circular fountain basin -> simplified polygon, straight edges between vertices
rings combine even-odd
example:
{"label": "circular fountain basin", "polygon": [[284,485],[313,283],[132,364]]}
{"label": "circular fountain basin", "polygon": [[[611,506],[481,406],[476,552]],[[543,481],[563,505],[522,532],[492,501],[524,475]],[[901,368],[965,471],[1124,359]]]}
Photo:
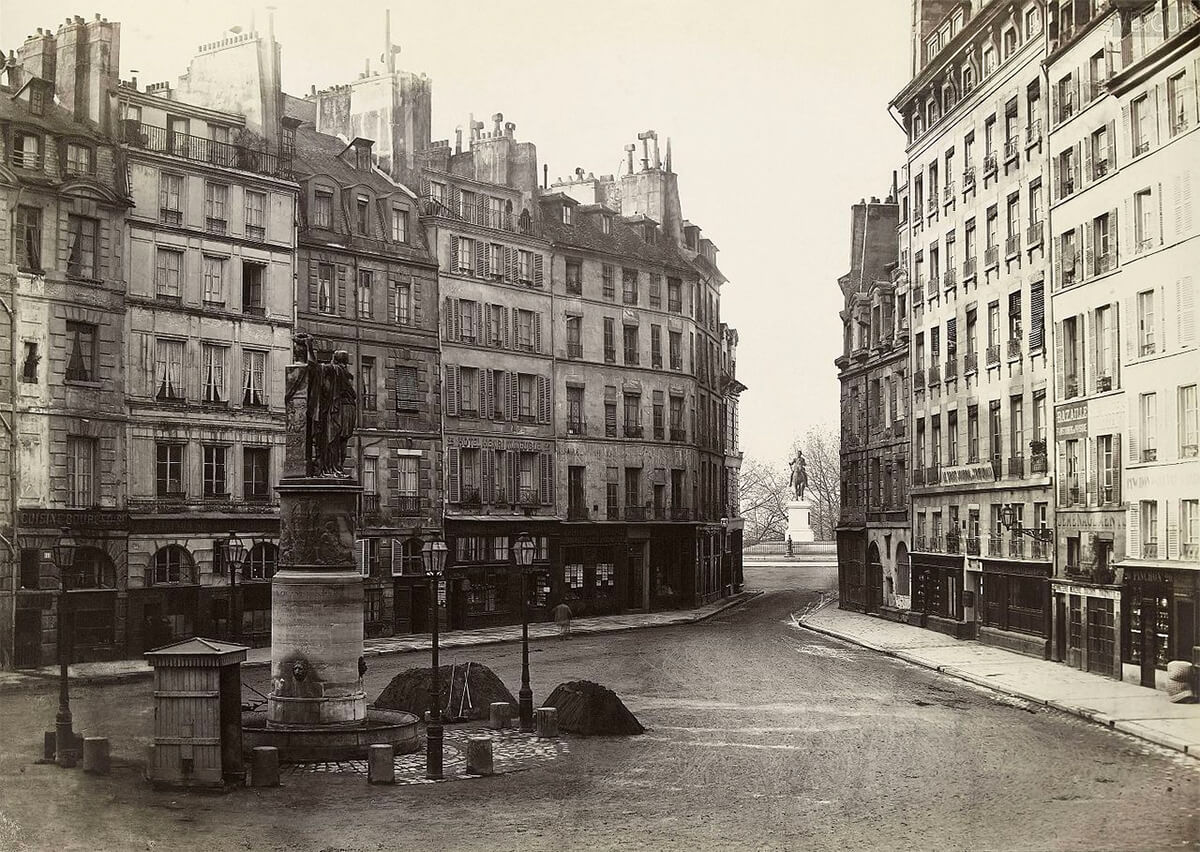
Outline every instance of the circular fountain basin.
{"label": "circular fountain basin", "polygon": [[243,749],[247,752],[258,746],[270,746],[278,748],[280,763],[295,763],[365,759],[370,745],[383,744],[392,745],[397,754],[416,752],[420,747],[417,717],[411,713],[367,707],[365,719],[352,723],[332,725],[268,725],[266,712],[244,712],[242,716]]}

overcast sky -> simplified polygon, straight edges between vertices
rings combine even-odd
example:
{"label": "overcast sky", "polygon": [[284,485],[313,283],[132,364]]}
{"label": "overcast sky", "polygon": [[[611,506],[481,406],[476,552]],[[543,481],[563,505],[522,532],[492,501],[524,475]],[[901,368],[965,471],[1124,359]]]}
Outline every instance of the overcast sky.
{"label": "overcast sky", "polygon": [[[517,138],[534,142],[553,179],[580,167],[598,174],[618,171],[625,145],[647,128],[671,139],[685,214],[721,249],[720,266],[731,282],[724,289],[722,318],[740,331],[738,377],[749,386],[741,407],[741,439],[746,456],[772,461],[785,460],[791,442],[811,425],[838,422],[835,358],[842,346],[836,280],[849,266],[849,206],[864,196],[885,196],[903,155],[903,137],[885,106],[905,81],[908,9],[907,0],[862,0],[853,4],[791,0],[610,0],[587,2],[556,0],[444,0],[391,5],[393,41],[402,47],[398,66],[433,78],[433,137],[452,139],[455,126],[500,112],[517,124]],[[136,68],[140,85],[178,78],[199,44],[216,39],[233,26],[266,28],[267,6],[233,1],[94,0],[87,6],[61,0],[0,0],[0,49],[15,49],[37,26],[57,28],[66,16],[101,14],[122,24],[121,77]],[[283,48],[284,87],[294,95],[348,80],[382,55],[385,2],[276,0],[275,29]]]}

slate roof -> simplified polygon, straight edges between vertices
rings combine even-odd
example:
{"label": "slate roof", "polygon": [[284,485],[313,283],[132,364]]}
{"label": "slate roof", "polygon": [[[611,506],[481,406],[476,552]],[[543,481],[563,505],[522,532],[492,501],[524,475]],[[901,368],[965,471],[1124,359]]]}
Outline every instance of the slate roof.
{"label": "slate roof", "polygon": [[609,234],[605,234],[592,216],[576,215],[573,225],[562,224],[558,211],[561,201],[543,198],[542,223],[544,236],[558,245],[635,258],[644,262],[671,267],[678,270],[691,272],[693,268],[688,258],[683,255],[668,236],[660,233],[660,242],[656,244],[647,244],[637,229],[630,226],[614,216]]}
{"label": "slate roof", "polygon": [[[77,120],[72,114],[54,101],[54,83],[39,78],[32,78],[24,83],[19,89],[0,84],[0,120],[15,121],[38,127],[48,132],[59,135],[84,137],[96,142],[111,141],[100,135],[91,124]],[[43,115],[35,115],[30,110],[28,101],[19,96],[24,89],[39,82],[44,87],[45,93]]]}

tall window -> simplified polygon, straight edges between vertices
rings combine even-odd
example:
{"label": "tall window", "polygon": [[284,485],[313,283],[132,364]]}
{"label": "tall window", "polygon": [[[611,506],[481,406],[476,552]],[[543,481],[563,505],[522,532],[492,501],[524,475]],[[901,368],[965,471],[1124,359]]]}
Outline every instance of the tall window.
{"label": "tall window", "polygon": [[95,365],[96,357],[96,326],[87,323],[68,321],[66,324],[67,362],[65,374],[66,381],[79,382],[96,381]]}
{"label": "tall window", "polygon": [[369,199],[364,196],[358,196],[356,200],[355,213],[356,233],[365,236],[369,234]]}
{"label": "tall window", "polygon": [[243,497],[248,500],[263,500],[269,498],[269,484],[270,450],[265,447],[246,447],[243,451]]}
{"label": "tall window", "polygon": [[225,258],[203,255],[203,289],[202,298],[205,303],[223,306],[225,302]]}
{"label": "tall window", "polygon": [[228,492],[226,463],[228,447],[219,445],[204,445],[203,450],[203,493],[205,497],[211,497],[226,496]]}
{"label": "tall window", "polygon": [[245,232],[248,239],[261,240],[265,239],[266,221],[266,197],[265,193],[247,190],[245,194]]}
{"label": "tall window", "polygon": [[68,220],[69,246],[68,275],[89,279],[97,278],[96,252],[97,246],[97,223],[95,219],[69,215]]}
{"label": "tall window", "polygon": [[227,216],[228,186],[222,184],[206,183],[205,192],[206,229],[212,233],[224,234],[227,230]]}
{"label": "tall window", "polygon": [[1143,546],[1142,558],[1158,558],[1158,506],[1157,501],[1144,501],[1140,503],[1141,522],[1140,526]]}
{"label": "tall window", "polygon": [[203,392],[202,399],[206,402],[222,403],[226,401],[225,365],[226,347],[209,344],[201,344],[201,370]]}
{"label": "tall window", "polygon": [[1080,394],[1083,390],[1080,386],[1079,378],[1081,371],[1079,320],[1074,316],[1064,319],[1061,326],[1063,342],[1062,349],[1063,353],[1064,397],[1071,398]]}
{"label": "tall window", "polygon": [[634,305],[638,304],[638,274],[636,270],[622,268],[623,294],[623,303]]}
{"label": "tall window", "polygon": [[1155,461],[1157,457],[1157,396],[1154,392],[1141,394],[1139,400],[1140,423],[1141,429],[1142,461]]}
{"label": "tall window", "polygon": [[243,393],[242,402],[243,406],[266,406],[265,382],[267,352],[252,350],[243,350],[243,360],[242,383]]}
{"label": "tall window", "polygon": [[1155,305],[1155,290],[1148,290],[1139,293],[1137,298],[1139,345],[1139,353],[1144,356],[1155,353],[1157,333]]}
{"label": "tall window", "polygon": [[405,208],[393,207],[392,210],[391,234],[393,242],[402,243],[407,243],[409,240],[409,227],[408,212]]}
{"label": "tall window", "polygon": [[1180,500],[1181,558],[1194,561],[1200,558],[1200,499]]}
{"label": "tall window", "polygon": [[614,267],[610,264],[603,264],[602,269],[602,294],[605,299],[611,300],[615,298],[615,274]]}
{"label": "tall window", "polygon": [[69,436],[67,440],[67,497],[68,505],[74,507],[90,507],[97,504],[95,485],[95,468],[96,442],[92,438]]}
{"label": "tall window", "polygon": [[1117,502],[1118,479],[1120,472],[1117,468],[1117,462],[1115,450],[1114,436],[1110,435],[1097,436],[1096,446],[1097,450],[1098,492],[1099,503],[1110,504]]}
{"label": "tall window", "polygon": [[1178,394],[1178,425],[1180,449],[1179,454],[1181,458],[1194,458],[1200,455],[1200,429],[1198,431],[1197,384],[1192,384],[1179,387]]}
{"label": "tall window", "polygon": [[636,508],[641,506],[641,468],[631,467],[625,467],[625,506],[628,508]]}
{"label": "tall window", "polygon": [[265,308],[263,286],[266,269],[265,264],[247,261],[243,261],[242,268],[242,311],[249,313],[261,313]]}
{"label": "tall window", "polygon": [[149,585],[155,585],[169,583],[178,583],[186,579],[184,570],[185,566],[186,553],[181,546],[169,546],[161,549],[155,554],[150,570]]}
{"label": "tall window", "polygon": [[1112,390],[1116,369],[1115,329],[1112,316],[1113,311],[1111,306],[1107,305],[1096,309],[1094,323],[1095,360],[1097,376],[1097,392]]}
{"label": "tall window", "polygon": [[327,191],[317,190],[314,196],[314,203],[313,226],[321,229],[332,230],[333,220],[333,194]]}
{"label": "tall window", "polygon": [[364,456],[362,460],[362,486],[363,490],[366,495],[375,495],[379,493],[378,488],[378,458],[374,456]]}
{"label": "tall window", "polygon": [[656,368],[662,368],[661,326],[657,325],[651,325],[651,348],[652,366]]}
{"label": "tall window", "polygon": [[40,208],[23,205],[17,206],[14,234],[15,252],[18,268],[31,271],[41,271],[42,225],[42,212]]}
{"label": "tall window", "polygon": [[319,312],[331,314],[335,311],[333,284],[333,268],[332,264],[319,263],[317,267],[317,302],[316,307]]}
{"label": "tall window", "polygon": [[414,498],[419,496],[419,464],[420,458],[416,456],[399,456],[398,460],[395,488],[396,493],[402,497]]}
{"label": "tall window", "polygon": [[410,410],[418,408],[421,402],[417,370],[416,366],[402,365],[397,368],[397,408],[403,410]]}
{"label": "tall window", "polygon": [[610,363],[615,362],[615,322],[613,318],[609,317],[605,317],[603,323],[604,358],[606,362]]}
{"label": "tall window", "polygon": [[533,351],[534,347],[534,315],[533,311],[517,310],[517,338],[518,348],[528,351]]}
{"label": "tall window", "polygon": [[160,400],[182,400],[184,396],[183,369],[184,343],[178,340],[158,339],[156,343],[156,359],[155,372],[156,398]]}
{"label": "tall window", "polygon": [[1150,132],[1153,113],[1150,107],[1148,95],[1143,95],[1132,101],[1130,109],[1132,144],[1135,156],[1145,153],[1150,148]]}
{"label": "tall window", "polygon": [[637,326],[626,325],[623,329],[623,347],[624,363],[627,365],[637,365],[639,362],[639,338]]}
{"label": "tall window", "polygon": [[395,323],[402,325],[410,325],[412,321],[412,289],[410,285],[406,283],[396,285],[396,306]]}
{"label": "tall window", "polygon": [[518,250],[518,279],[524,282],[528,282],[533,280],[533,252],[525,250]]}
{"label": "tall window", "polygon": [[578,316],[567,316],[566,321],[567,355],[571,358],[582,358],[583,352],[581,331],[582,323],[582,317]]}
{"label": "tall window", "polygon": [[362,356],[359,363],[361,385],[362,405],[363,410],[372,411],[376,409],[376,361],[374,357]]}
{"label": "tall window", "polygon": [[163,223],[177,226],[182,224],[182,210],[181,199],[183,191],[183,176],[161,172],[159,183],[159,199],[160,205],[159,218]]}
{"label": "tall window", "polygon": [[1168,114],[1171,136],[1175,136],[1187,129],[1188,119],[1188,102],[1194,95],[1187,81],[1186,71],[1182,71],[1167,80],[1167,90]]}
{"label": "tall window", "polygon": [[358,288],[358,314],[360,318],[371,318],[373,314],[373,274],[371,270],[361,269],[359,273]]}
{"label": "tall window", "polygon": [[42,165],[41,152],[41,138],[33,134],[18,131],[13,134],[12,145],[12,165],[17,168],[34,169],[41,169]]}
{"label": "tall window", "polygon": [[157,295],[178,299],[181,295],[181,285],[183,261],[183,251],[159,247],[156,253],[156,289]]}
{"label": "tall window", "polygon": [[181,495],[183,491],[182,477],[183,471],[183,454],[184,446],[180,444],[165,444],[161,443],[156,445],[156,493],[159,497]]}
{"label": "tall window", "polygon": [[567,389],[568,419],[568,434],[581,434],[583,430],[584,394],[584,388],[570,385]]}
{"label": "tall window", "polygon": [[565,285],[567,293],[578,294],[582,293],[582,262],[578,260],[568,259],[566,262],[566,270]]}
{"label": "tall window", "polygon": [[1151,189],[1145,189],[1135,194],[1134,198],[1135,226],[1135,238],[1136,242],[1135,251],[1143,251],[1153,245],[1156,228],[1156,217],[1157,213],[1153,195]]}

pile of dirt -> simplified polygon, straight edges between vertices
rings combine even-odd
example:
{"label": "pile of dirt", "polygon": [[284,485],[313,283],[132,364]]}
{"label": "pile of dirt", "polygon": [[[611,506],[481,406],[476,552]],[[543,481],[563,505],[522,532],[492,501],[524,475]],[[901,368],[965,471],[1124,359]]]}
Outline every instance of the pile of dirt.
{"label": "pile of dirt", "polygon": [[593,682],[584,680],[564,683],[555,688],[542,706],[555,707],[557,711],[558,726],[560,730],[587,736],[598,735],[635,735],[644,733],[644,728],[613,691]]}
{"label": "pile of dirt", "polygon": [[[444,721],[472,721],[488,719],[492,702],[509,702],[515,718],[518,701],[493,671],[485,665],[470,662],[448,666],[439,666],[440,695],[443,702],[442,713]],[[406,711],[423,718],[430,705],[431,667],[409,669],[395,676],[375,700],[373,706],[381,709]]]}

